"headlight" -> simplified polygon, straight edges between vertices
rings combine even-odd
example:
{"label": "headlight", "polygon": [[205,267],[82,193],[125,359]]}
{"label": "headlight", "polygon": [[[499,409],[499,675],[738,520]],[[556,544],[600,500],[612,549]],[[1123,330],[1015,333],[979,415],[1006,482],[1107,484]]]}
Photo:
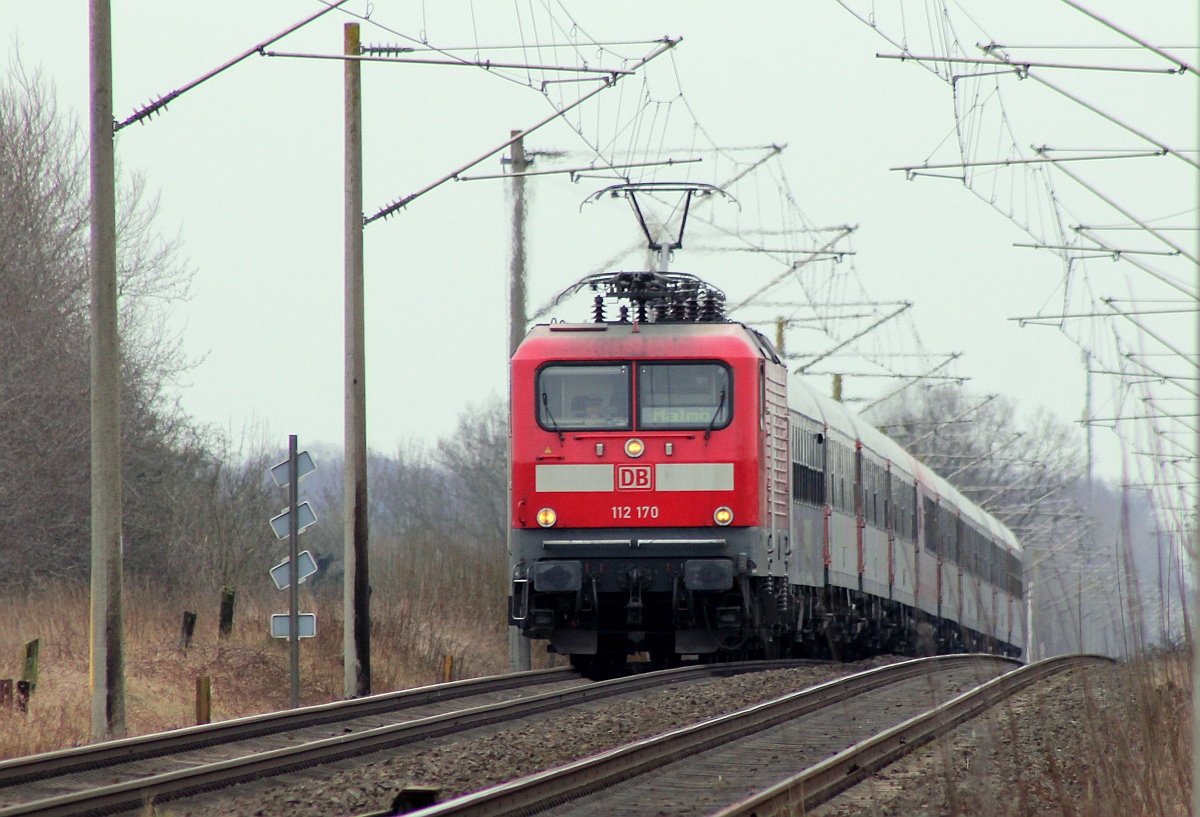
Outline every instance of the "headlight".
{"label": "headlight", "polygon": [[539,525],[544,528],[552,527],[555,524],[557,516],[555,511],[550,508],[543,508],[537,512],[536,518]]}
{"label": "headlight", "polygon": [[632,458],[640,457],[644,453],[645,449],[644,443],[639,439],[634,438],[628,440],[625,444],[624,449],[625,453]]}
{"label": "headlight", "polygon": [[[722,506],[715,510],[713,517],[716,524],[720,526],[728,526],[733,520],[734,515],[731,509],[725,506]],[[540,513],[539,520],[540,522]]]}

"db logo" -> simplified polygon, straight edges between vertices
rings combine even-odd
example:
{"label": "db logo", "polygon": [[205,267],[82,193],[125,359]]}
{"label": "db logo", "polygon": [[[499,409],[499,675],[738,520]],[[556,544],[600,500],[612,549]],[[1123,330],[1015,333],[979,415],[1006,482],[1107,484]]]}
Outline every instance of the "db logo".
{"label": "db logo", "polygon": [[653,489],[653,465],[619,465],[617,469],[617,489],[628,491],[648,491]]}

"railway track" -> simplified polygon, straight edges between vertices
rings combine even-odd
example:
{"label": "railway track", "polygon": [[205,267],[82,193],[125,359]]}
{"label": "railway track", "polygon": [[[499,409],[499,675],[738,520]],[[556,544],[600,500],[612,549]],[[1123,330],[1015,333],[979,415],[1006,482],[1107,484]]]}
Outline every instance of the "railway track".
{"label": "railway track", "polygon": [[[474,793],[416,812],[422,817],[515,817],[519,815],[606,815],[719,814],[723,817],[760,817],[815,806],[901,756],[1028,685],[1094,658],[1068,657],[1014,669],[1015,661],[991,656],[946,656],[904,662],[842,678],[694,725],[624,746],[565,766]],[[377,812],[361,817],[383,817],[391,812]]]}
{"label": "railway track", "polygon": [[227,786],[351,758],[667,684],[820,663],[805,660],[700,665],[591,683],[570,669],[546,670],[456,682],[259,716],[0,762],[0,817],[108,814],[220,789]]}
{"label": "railway track", "polygon": [[931,710],[859,743],[824,761],[717,812],[711,817],[768,817],[801,813],[825,802],[892,763],[1024,689],[1061,672],[1099,662],[1112,662],[1110,657],[1092,655],[1072,655],[1056,657],[1019,668],[954,698]]}

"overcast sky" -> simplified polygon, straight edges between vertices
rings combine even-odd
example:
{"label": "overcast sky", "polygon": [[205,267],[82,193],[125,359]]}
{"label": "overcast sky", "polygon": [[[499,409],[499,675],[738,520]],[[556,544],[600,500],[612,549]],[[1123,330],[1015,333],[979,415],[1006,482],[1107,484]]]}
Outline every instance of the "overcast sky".
{"label": "overcast sky", "polygon": [[[682,2],[571,3],[553,15],[565,25],[557,32],[520,30],[511,11],[440,2],[437,8],[378,0],[371,18],[403,34],[446,47],[575,39],[623,40],[684,37],[672,54],[658,59],[650,93],[670,98],[676,80],[685,97],[669,107],[677,122],[694,118],[719,147],[787,144],[778,165],[809,224],[857,226],[844,267],[879,301],[912,301],[911,321],[927,353],[964,352],[952,370],[979,393],[1001,393],[1074,422],[1084,407],[1084,378],[1079,349],[1055,328],[1018,327],[1010,318],[1033,314],[1055,300],[1065,269],[1052,253],[1012,247],[1031,238],[952,179],[907,179],[889,168],[936,158],[955,122],[950,87],[918,66],[875,58],[895,49],[835,2],[729,4]],[[195,273],[192,299],[176,306],[173,320],[197,365],[182,382],[183,406],[198,419],[238,431],[249,421],[265,422],[282,443],[293,432],[305,443],[340,442],[342,433],[342,72],[339,63],[255,57],[174,102],[164,114],[118,135],[118,160],[123,172],[141,172],[161,198],[161,229],[180,235]],[[430,440],[451,430],[458,412],[505,389],[509,205],[504,181],[451,182],[365,230],[369,445],[386,453],[407,439]],[[365,209],[368,213],[445,175],[552,112],[540,91],[480,69],[368,64],[364,68]],[[127,0],[114,4],[115,114],[119,119],[320,8],[319,2],[207,0],[204,4]],[[535,306],[637,241],[637,226],[620,202],[580,203],[606,181],[547,177],[530,182],[530,303]],[[87,98],[87,6],[77,0],[0,1],[0,43],[56,84],[61,106],[84,120]],[[955,5],[1001,42],[1029,45],[1115,43],[1121,40],[1059,1],[1030,0],[1021,3]],[[1091,85],[1132,118],[1188,149],[1197,145],[1194,77],[1167,77],[1174,86]],[[1088,7],[1157,44],[1183,47],[1197,44],[1196,4],[1190,0],[1129,4],[1106,0]],[[1116,140],[1061,100],[1042,95],[1013,110],[1011,126],[1024,145],[1047,138],[1038,128],[1052,119],[1078,136],[1068,147],[1145,148],[1134,139]],[[699,273],[732,294],[753,288],[751,261],[741,254],[714,252],[699,232],[671,266]],[[1173,168],[1169,179],[1144,182],[1135,202],[1148,219],[1194,208],[1194,178]],[[282,51],[340,52],[345,15],[333,12],[273,47]],[[556,165],[587,164],[584,140],[560,123],[529,137],[526,149],[572,151]],[[887,380],[847,381],[847,395],[868,398],[893,388]],[[1123,64],[1137,53],[1077,51],[1076,60]],[[741,190],[778,200],[778,173]],[[693,180],[716,181],[722,170],[711,157],[689,172]],[[1101,472],[1120,474],[1118,448],[1103,442]],[[364,24],[364,43],[400,42],[400,38]],[[755,201],[741,201],[740,227],[754,229]],[[914,50],[924,21],[898,22]],[[602,96],[643,88],[637,78],[624,78]],[[584,320],[585,303],[555,312],[561,318]],[[535,55],[539,61],[573,59],[562,49]],[[899,352],[912,343],[895,332],[886,336]],[[522,59],[519,51],[486,53],[493,60]],[[807,343],[803,333],[788,336],[790,352]],[[500,173],[497,157],[474,172]],[[646,53],[650,46],[627,46],[622,54]],[[548,23],[543,11],[524,22]]]}

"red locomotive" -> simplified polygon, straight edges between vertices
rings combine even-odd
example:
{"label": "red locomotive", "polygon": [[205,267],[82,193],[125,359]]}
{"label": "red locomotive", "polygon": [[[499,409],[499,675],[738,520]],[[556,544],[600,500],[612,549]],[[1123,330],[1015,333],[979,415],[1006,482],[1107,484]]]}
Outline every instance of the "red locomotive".
{"label": "red locomotive", "polygon": [[[621,273],[591,277],[580,285],[596,291],[593,323],[540,325],[532,329],[511,360],[511,623],[583,667],[602,671],[643,650],[664,665],[688,654],[710,658],[791,655],[856,656],[871,652],[985,649],[1018,655],[1024,641],[1020,549],[1010,532],[889,440],[836,403],[792,383],[790,409],[787,370],[769,341],[750,327],[723,318],[724,294],[692,276],[678,273]],[[624,302],[615,321],[604,316],[613,301]]]}

